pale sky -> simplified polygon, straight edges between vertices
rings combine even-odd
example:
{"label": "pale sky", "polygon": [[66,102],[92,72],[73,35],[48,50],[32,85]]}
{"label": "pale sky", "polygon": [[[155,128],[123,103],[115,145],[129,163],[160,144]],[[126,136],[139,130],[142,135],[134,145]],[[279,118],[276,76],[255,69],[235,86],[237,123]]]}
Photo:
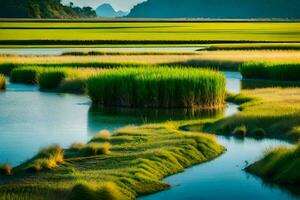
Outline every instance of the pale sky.
{"label": "pale sky", "polygon": [[145,0],[62,0],[63,3],[69,3],[70,1],[74,3],[75,5],[80,6],[89,6],[95,8],[104,3],[110,3],[114,8],[116,10],[130,11],[131,8],[138,3],[139,3]]}

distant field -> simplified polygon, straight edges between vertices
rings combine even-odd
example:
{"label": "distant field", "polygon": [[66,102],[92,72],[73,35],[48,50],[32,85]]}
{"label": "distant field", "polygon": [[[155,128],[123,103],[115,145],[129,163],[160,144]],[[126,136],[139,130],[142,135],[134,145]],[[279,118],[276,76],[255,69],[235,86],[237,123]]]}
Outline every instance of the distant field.
{"label": "distant field", "polygon": [[236,22],[232,23],[228,22],[200,23],[182,22],[178,23],[166,22],[150,22],[146,23],[140,22],[108,22],[86,23],[68,23],[46,22],[0,22],[0,45],[11,44],[11,45],[24,44],[60,44],[60,42],[73,44],[107,44],[126,44],[127,42],[130,44],[155,43],[159,44],[168,43],[193,44],[202,43],[218,43],[219,41],[228,42],[243,42],[247,41],[256,42],[300,42],[300,23],[276,22]]}

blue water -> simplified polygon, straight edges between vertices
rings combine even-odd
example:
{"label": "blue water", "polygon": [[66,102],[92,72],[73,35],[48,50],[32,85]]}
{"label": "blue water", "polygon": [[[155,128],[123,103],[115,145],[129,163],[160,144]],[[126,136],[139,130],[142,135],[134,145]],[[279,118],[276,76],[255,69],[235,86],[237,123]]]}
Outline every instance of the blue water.
{"label": "blue water", "polygon": [[[112,131],[121,127],[132,124],[138,124],[144,121],[138,117],[129,117],[118,115],[108,114],[105,112],[89,112],[91,102],[88,97],[68,94],[45,93],[39,92],[37,86],[30,86],[13,84],[9,84],[6,92],[0,92],[0,163],[9,163],[16,165],[31,157],[41,148],[55,143],[67,147],[75,142],[86,142],[100,130],[105,129]],[[282,141],[266,139],[262,140],[247,139],[243,140],[218,136],[219,142],[225,146],[228,150],[225,154],[214,160],[188,169],[183,173],[172,176],[164,180],[172,185],[171,189],[148,196],[139,198],[141,200],[157,200],[210,199],[240,199],[244,200],[249,199],[295,199],[297,198],[275,186],[271,187],[265,184],[258,178],[244,172],[243,169],[247,163],[251,163],[260,158],[266,149],[282,145],[290,145]],[[240,92],[240,74],[235,72],[226,72],[227,80],[227,89],[231,92]],[[228,116],[238,112],[238,107],[230,103],[228,107],[224,112],[224,116]]]}

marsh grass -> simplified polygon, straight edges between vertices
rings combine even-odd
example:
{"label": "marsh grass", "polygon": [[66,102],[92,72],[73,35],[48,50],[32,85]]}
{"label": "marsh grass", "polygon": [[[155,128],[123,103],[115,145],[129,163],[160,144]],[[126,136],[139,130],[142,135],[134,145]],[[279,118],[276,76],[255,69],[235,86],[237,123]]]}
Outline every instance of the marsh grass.
{"label": "marsh grass", "polygon": [[262,79],[266,80],[285,81],[300,81],[300,76],[299,78],[300,70],[300,64],[298,63],[269,63],[263,62],[265,63],[246,63],[242,65],[241,64],[240,71],[241,73],[245,79]]}
{"label": "marsh grass", "polygon": [[262,159],[258,161],[246,168],[247,171],[254,174],[259,176],[269,181],[270,181],[282,184],[293,185],[299,185],[300,181],[300,174],[299,170],[300,164],[300,145],[297,145],[293,147],[281,147],[268,151]]}
{"label": "marsh grass", "polygon": [[95,75],[89,78],[87,82],[88,93],[92,100],[94,105],[102,106],[134,107],[141,108],[189,108],[198,107],[207,108],[220,107],[224,106],[225,90],[226,81],[224,75],[218,72],[210,70],[204,70],[175,67],[143,67],[139,68],[120,68],[115,70],[111,70],[101,74]]}
{"label": "marsh grass", "polygon": [[287,140],[294,142],[300,140],[300,132],[298,128],[300,123],[300,88],[270,88],[266,89],[245,90],[240,94],[231,96],[227,99],[240,105],[241,112],[232,116],[220,120],[213,124],[207,125],[204,130],[215,133],[228,135],[228,134],[232,133],[235,128],[243,125],[247,127],[247,136],[254,137],[262,137],[275,138]]}
{"label": "marsh grass", "polygon": [[[160,180],[164,177],[181,172],[186,168],[212,159],[224,152],[224,148],[218,144],[214,136],[206,134],[184,132],[178,129],[180,123],[172,122],[168,123],[126,127],[119,130],[108,137],[108,133],[99,135],[107,140],[108,138],[112,145],[109,155],[83,156],[79,154],[75,155],[72,148],[65,150],[65,156],[64,163],[56,167],[55,170],[45,170],[41,173],[27,174],[22,171],[27,169],[21,165],[9,180],[0,179],[0,198],[7,198],[10,194],[14,194],[14,199],[21,199],[29,196],[33,199],[57,199],[61,200],[70,199],[95,199],[119,199],[130,200],[140,196],[163,190],[171,187],[166,183]],[[104,142],[98,142],[94,139],[92,144],[101,144]],[[11,184],[5,184],[10,181]]]}
{"label": "marsh grass", "polygon": [[0,165],[0,175],[6,175],[4,176],[12,175],[13,171],[13,167],[8,164],[2,164],[4,165]]}
{"label": "marsh grass", "polygon": [[92,142],[90,143],[85,145],[83,144],[74,144],[71,146],[71,150],[73,150],[78,157],[78,155],[85,156],[93,156],[102,155],[106,155],[110,154],[111,144],[107,142],[101,143],[96,143]]}
{"label": "marsh grass", "polygon": [[0,91],[3,90],[7,89],[6,88],[6,77],[5,76],[0,74]]}
{"label": "marsh grass", "polygon": [[21,68],[17,68],[13,69],[10,75],[10,81],[14,83],[32,84],[37,84],[38,82],[38,78],[41,73],[42,73],[43,69],[38,67],[19,67]]}
{"label": "marsh grass", "polygon": [[52,169],[56,167],[64,161],[64,151],[61,147],[57,145],[53,145],[53,146],[48,147],[50,148],[42,149],[36,156],[36,157],[29,161],[26,165],[26,167],[25,167],[28,172],[38,172],[47,169]]}

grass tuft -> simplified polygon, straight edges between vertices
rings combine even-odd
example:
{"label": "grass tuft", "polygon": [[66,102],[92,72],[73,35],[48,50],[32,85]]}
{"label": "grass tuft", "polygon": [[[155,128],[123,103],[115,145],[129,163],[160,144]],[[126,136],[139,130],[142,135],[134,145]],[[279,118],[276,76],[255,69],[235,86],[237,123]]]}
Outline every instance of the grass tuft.
{"label": "grass tuft", "polygon": [[247,127],[244,125],[242,125],[237,127],[233,130],[232,134],[235,136],[240,137],[246,137],[247,133]]}
{"label": "grass tuft", "polygon": [[0,74],[0,90],[5,90],[6,88],[6,77],[5,76]]}
{"label": "grass tuft", "polygon": [[34,159],[33,159],[27,164],[26,169],[29,172],[37,172],[41,171],[45,169],[52,169],[56,167],[64,161],[64,151],[61,147],[57,145],[53,145],[48,148],[41,150]]}
{"label": "grass tuft", "polygon": [[12,175],[13,171],[12,165],[11,167],[9,164],[2,164],[4,165],[0,165],[0,174],[2,175],[9,176],[7,175]]}

